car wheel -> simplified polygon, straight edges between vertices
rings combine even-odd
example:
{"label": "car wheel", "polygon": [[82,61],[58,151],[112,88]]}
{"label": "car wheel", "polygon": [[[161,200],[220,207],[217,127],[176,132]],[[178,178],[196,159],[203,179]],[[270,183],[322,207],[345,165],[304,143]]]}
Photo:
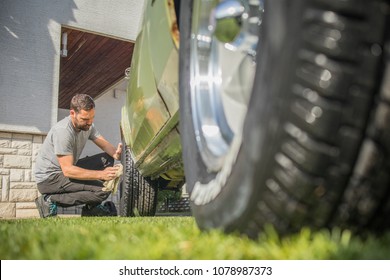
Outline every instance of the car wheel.
{"label": "car wheel", "polygon": [[221,228],[228,232],[237,231],[256,237],[266,224],[271,224],[281,233],[293,232],[303,227],[326,227],[337,226],[354,229],[384,229],[389,227],[390,201],[390,129],[390,77],[388,37],[385,28],[388,24],[389,1],[288,0],[256,1],[227,0],[223,1],[189,1],[181,3],[180,22],[180,124],[187,189],[190,194],[192,210],[200,229]]}
{"label": "car wheel", "polygon": [[129,147],[123,143],[123,150],[121,158],[124,169],[123,172],[123,178],[120,187],[120,216],[154,216],[156,212],[158,186],[152,181],[142,176],[136,168],[132,159]]}

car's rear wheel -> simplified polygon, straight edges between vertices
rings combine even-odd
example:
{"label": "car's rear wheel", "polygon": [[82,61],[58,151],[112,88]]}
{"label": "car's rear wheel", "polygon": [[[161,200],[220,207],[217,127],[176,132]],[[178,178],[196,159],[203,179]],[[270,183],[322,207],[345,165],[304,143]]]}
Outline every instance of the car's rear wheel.
{"label": "car's rear wheel", "polygon": [[157,205],[157,200],[158,184],[148,178],[144,178],[136,168],[133,160],[131,156],[130,149],[127,145],[123,144],[123,150],[121,158],[124,167],[123,176],[120,187],[120,207],[119,212],[120,216],[155,216]]}
{"label": "car's rear wheel", "polygon": [[388,24],[389,1],[293,0],[252,1],[228,0],[224,1],[189,1],[181,3],[180,30],[180,86],[181,132],[187,189],[190,193],[193,213],[201,229],[222,228],[227,231],[237,230],[255,237],[266,224],[271,224],[281,233],[299,230],[302,226],[321,227],[338,226],[356,229],[382,229],[390,227],[390,220],[386,218],[390,213],[390,94],[389,90],[390,76],[388,34],[385,28]]}

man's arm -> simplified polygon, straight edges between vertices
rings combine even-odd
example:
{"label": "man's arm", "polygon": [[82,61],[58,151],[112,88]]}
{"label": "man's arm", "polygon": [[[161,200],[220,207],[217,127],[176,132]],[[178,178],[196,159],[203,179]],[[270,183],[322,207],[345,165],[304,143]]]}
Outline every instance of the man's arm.
{"label": "man's arm", "polygon": [[90,170],[86,169],[73,165],[73,155],[58,155],[57,158],[63,172],[64,176],[69,178],[81,180],[102,180],[107,181],[116,178],[117,168],[113,167],[108,167],[103,170]]}
{"label": "man's arm", "polygon": [[117,160],[120,160],[121,156],[122,148],[122,144],[120,143],[116,149],[111,143],[110,143],[102,136],[100,136],[94,140],[93,141],[95,144],[105,152]]}

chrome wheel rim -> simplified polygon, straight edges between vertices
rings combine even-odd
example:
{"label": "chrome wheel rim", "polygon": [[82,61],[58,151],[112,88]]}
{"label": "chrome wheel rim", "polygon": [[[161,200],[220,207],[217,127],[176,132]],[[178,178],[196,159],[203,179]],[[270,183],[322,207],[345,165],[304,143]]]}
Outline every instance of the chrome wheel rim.
{"label": "chrome wheel rim", "polygon": [[262,18],[264,11],[264,0],[228,0],[222,1],[207,0],[203,1],[194,1],[191,37],[190,67],[191,99],[192,117],[197,145],[204,163],[209,171],[214,172],[220,171],[230,150],[234,137],[240,136],[246,114],[254,79],[258,46],[261,42],[259,37]]}

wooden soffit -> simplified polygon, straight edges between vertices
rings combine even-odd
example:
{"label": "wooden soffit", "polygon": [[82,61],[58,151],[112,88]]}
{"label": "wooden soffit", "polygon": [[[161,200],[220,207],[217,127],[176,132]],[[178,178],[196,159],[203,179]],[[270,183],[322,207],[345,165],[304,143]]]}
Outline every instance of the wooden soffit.
{"label": "wooden soffit", "polygon": [[[133,42],[117,39],[83,31],[62,27],[62,34],[67,33],[67,57],[61,57],[60,64],[59,97],[58,107],[64,109],[69,109],[69,104],[72,96],[78,93],[83,93],[95,98],[110,88],[125,77],[125,70],[129,67],[131,62],[134,44]],[[60,48],[63,49],[63,44]]]}

